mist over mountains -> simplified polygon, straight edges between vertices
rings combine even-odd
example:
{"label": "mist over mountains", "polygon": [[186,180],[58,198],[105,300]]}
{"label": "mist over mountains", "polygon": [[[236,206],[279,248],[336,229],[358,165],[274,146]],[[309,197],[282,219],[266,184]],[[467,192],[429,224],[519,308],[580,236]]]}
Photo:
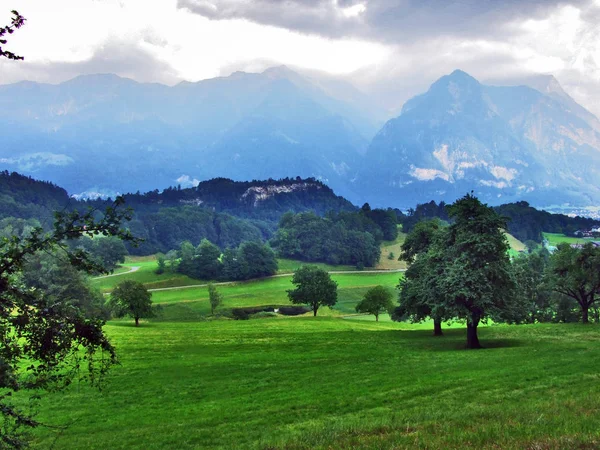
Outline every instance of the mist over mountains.
{"label": "mist over mountains", "polygon": [[400,115],[385,123],[386,115],[370,98],[346,83],[303,76],[285,67],[276,67],[259,74],[236,72],[230,76],[172,86],[139,83],[112,75],[81,76],[57,86],[27,82],[0,86],[0,167],[56,182],[73,194],[109,194],[150,190],[171,185],[192,186],[205,179],[221,177],[244,180],[292,177],[315,177],[355,203],[368,201],[371,205],[405,207],[433,199],[451,201],[471,190],[493,205],[523,199],[539,207],[568,202],[582,206],[600,203],[600,121],[568,96],[552,76],[517,81],[518,86],[486,86],[459,70],[435,82],[427,92],[406,102]]}

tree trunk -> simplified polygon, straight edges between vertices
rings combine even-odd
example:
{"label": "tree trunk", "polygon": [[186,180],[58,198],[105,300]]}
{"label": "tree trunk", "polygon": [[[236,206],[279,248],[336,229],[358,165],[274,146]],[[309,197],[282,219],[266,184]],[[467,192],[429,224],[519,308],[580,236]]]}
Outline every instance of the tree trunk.
{"label": "tree trunk", "polygon": [[134,320],[135,318],[135,326],[138,327],[139,325],[139,317],[135,317]]}
{"label": "tree trunk", "polygon": [[376,318],[376,322],[378,322],[378,318],[379,314],[376,313],[375,316]]}
{"label": "tree trunk", "polygon": [[443,336],[441,320],[439,319],[434,319],[434,336]]}
{"label": "tree trunk", "polygon": [[582,322],[585,324],[589,323],[589,308],[586,304],[585,306],[582,306]]}
{"label": "tree trunk", "polygon": [[314,305],[313,308],[314,317],[318,316],[317,315],[318,305]]}
{"label": "tree trunk", "polygon": [[478,339],[477,332],[477,328],[480,319],[478,315],[472,314],[471,322],[467,322],[467,349],[481,349],[481,346]]}

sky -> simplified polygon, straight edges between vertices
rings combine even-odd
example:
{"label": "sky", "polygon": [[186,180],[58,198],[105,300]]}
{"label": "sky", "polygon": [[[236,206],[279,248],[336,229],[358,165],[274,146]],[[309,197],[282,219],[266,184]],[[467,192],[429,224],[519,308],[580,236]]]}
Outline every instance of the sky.
{"label": "sky", "polygon": [[256,72],[281,63],[298,70],[320,72],[349,81],[370,95],[389,111],[397,111],[408,98],[424,91],[440,76],[459,68],[482,80],[518,80],[533,74],[553,74],[574,99],[600,117],[600,0],[212,0],[0,0],[0,26],[9,23],[11,9],[16,9],[27,18],[26,25],[9,36],[4,48],[25,57],[25,61],[0,60],[0,85],[24,80],[58,83],[82,74],[113,73],[142,82],[158,82],[172,85],[183,80],[192,81],[228,75],[237,70]]}

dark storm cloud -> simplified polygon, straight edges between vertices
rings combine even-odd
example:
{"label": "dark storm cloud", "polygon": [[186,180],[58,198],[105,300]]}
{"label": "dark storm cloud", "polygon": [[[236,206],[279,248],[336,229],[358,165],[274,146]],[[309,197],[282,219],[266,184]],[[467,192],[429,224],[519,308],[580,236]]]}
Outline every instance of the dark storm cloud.
{"label": "dark storm cloud", "polygon": [[79,75],[103,73],[113,73],[122,77],[130,78],[140,82],[157,82],[167,84],[172,84],[180,80],[174,72],[170,65],[157,59],[137,43],[109,40],[95,50],[92,56],[86,60],[74,62],[53,62],[49,63],[24,61],[14,65],[12,61],[0,61],[0,71],[3,75],[3,83],[15,82],[22,80],[34,80],[39,82],[58,83],[75,77]]}
{"label": "dark storm cloud", "polygon": [[[178,6],[213,20],[243,19],[262,24],[276,26],[305,33],[312,33],[330,37],[357,37],[392,43],[423,37],[440,36],[456,36],[473,37],[479,35],[489,37],[506,35],[512,32],[508,25],[517,20],[543,18],[557,8],[565,5],[582,6],[589,4],[589,0],[426,0],[320,0],[178,0]],[[365,6],[365,11],[357,16],[346,16],[343,9],[361,4]]]}

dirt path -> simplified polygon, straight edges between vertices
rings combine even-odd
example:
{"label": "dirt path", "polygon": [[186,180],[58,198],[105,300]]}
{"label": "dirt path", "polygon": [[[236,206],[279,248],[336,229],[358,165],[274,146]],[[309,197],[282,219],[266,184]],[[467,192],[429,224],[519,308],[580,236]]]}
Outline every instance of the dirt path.
{"label": "dirt path", "polygon": [[130,274],[139,270],[141,268],[138,266],[132,266],[130,270],[129,271],[116,274],[111,274],[103,276],[101,276],[93,278],[94,280],[107,278],[110,277],[119,276],[127,274]]}

